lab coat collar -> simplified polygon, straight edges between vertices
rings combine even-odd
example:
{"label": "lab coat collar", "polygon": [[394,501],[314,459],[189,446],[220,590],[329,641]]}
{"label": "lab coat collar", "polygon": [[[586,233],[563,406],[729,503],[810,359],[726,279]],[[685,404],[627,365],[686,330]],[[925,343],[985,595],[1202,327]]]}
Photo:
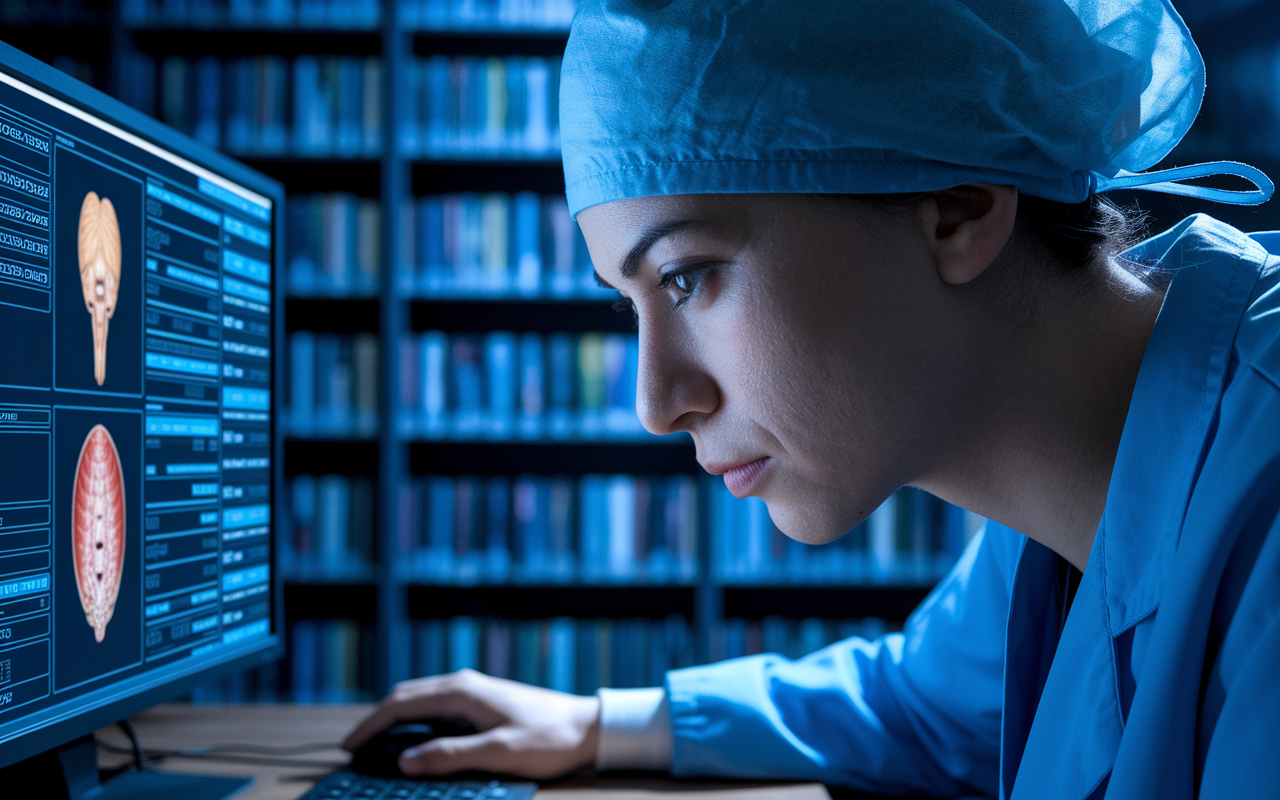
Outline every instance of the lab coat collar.
{"label": "lab coat collar", "polygon": [[1109,631],[1114,638],[1157,609],[1164,580],[1178,543],[1178,536],[1223,388],[1235,334],[1259,270],[1252,270],[1253,280],[1242,278],[1240,265],[1264,260],[1267,254],[1256,242],[1229,226],[1205,215],[1196,215],[1128,251],[1121,257],[1175,271],[1144,356],[1117,454],[1104,513],[1090,554],[1089,571],[1101,571]]}
{"label": "lab coat collar", "polygon": [[1115,680],[1116,672],[1106,624],[1101,571],[1087,570],[1079,585],[1066,625],[1059,636],[1061,588],[1057,579],[1057,555],[1037,542],[1028,541],[1019,563],[1013,591],[1008,634],[1004,714],[1002,720],[1001,797],[1017,800],[1077,800],[1087,797],[1108,778],[1124,729]]}
{"label": "lab coat collar", "polygon": [[1027,540],[1020,557],[1012,591],[1006,642],[1005,692],[1001,735],[1001,797],[1076,800],[1091,796],[1109,778],[1124,732],[1113,642],[1109,641],[1156,610],[1225,380],[1235,333],[1259,271],[1246,266],[1267,256],[1258,245],[1230,227],[1208,217],[1197,216],[1125,253],[1129,259],[1175,271],[1142,363],[1121,440],[1104,513],[1066,625],[1059,636],[1060,607],[1055,555],[1043,545]]}

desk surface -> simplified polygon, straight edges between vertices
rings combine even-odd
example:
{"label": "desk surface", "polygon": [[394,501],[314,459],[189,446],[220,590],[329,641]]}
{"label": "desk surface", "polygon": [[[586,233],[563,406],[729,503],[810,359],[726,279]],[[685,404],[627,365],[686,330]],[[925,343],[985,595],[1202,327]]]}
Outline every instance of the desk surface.
{"label": "desk surface", "polygon": [[[367,705],[313,705],[263,704],[191,706],[183,704],[163,704],[131,718],[144,750],[178,750],[219,745],[286,746],[328,742],[331,747],[291,758],[292,765],[265,760],[253,764],[192,757],[167,757],[155,768],[173,772],[252,776],[256,784],[236,800],[294,800],[312,786],[317,779],[347,762],[348,755],[336,746],[356,722],[373,708]],[[821,784],[764,784],[712,782],[678,782],[659,776],[577,776],[543,784],[535,800],[831,800]],[[100,741],[127,747],[127,738],[114,726],[97,731]],[[100,767],[116,766],[130,761],[132,757],[100,752]]]}

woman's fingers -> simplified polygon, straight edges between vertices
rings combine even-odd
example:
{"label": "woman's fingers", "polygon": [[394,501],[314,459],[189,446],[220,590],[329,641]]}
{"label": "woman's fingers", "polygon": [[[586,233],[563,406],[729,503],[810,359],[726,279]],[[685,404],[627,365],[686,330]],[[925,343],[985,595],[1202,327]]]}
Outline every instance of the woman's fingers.
{"label": "woman's fingers", "polygon": [[594,762],[598,736],[599,702],[596,697],[582,697],[463,670],[452,674],[403,682],[349,735],[343,746],[351,751],[363,745],[380,732],[402,721],[432,717],[466,719],[481,732],[470,736],[440,737],[407,750],[401,757],[401,768],[409,775],[439,775],[474,769],[537,778],[556,776]]}
{"label": "woman's fingers", "polygon": [[437,738],[402,752],[399,763],[406,775],[417,777],[440,776],[467,770],[478,770],[534,779],[555,777],[578,767],[572,750],[550,745],[536,732],[513,725],[504,725],[475,735]]}
{"label": "woman's fingers", "polygon": [[400,757],[400,767],[407,775],[420,777],[442,775],[465,770],[481,770],[495,772],[508,772],[509,750],[501,740],[498,728],[474,735],[453,737],[440,737],[404,751]]}

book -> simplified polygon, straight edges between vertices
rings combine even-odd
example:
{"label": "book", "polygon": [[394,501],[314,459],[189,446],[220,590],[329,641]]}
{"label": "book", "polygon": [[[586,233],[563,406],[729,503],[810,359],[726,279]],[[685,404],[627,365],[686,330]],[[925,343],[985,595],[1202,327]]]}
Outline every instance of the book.
{"label": "book", "polygon": [[485,336],[485,372],[488,395],[487,409],[489,436],[495,439],[504,440],[512,438],[515,431],[517,402],[516,339],[513,333],[502,331],[494,331]]}
{"label": "book", "polygon": [[289,379],[286,390],[288,408],[285,427],[291,436],[311,436],[315,429],[315,377],[316,355],[314,334],[309,331],[297,331],[289,335],[287,352],[289,362],[288,373]]}
{"label": "book", "polygon": [[354,417],[352,434],[357,437],[370,438],[376,435],[378,418],[378,339],[373,333],[359,333],[354,336],[352,341],[354,382]]}

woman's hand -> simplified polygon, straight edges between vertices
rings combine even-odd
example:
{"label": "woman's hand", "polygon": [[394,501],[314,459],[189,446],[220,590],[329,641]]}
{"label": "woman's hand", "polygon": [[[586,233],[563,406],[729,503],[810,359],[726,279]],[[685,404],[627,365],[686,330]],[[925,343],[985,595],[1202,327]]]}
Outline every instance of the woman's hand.
{"label": "woman's hand", "polygon": [[406,750],[400,757],[399,766],[408,775],[419,777],[442,775],[463,770],[481,770],[537,779],[554,777],[594,763],[598,740],[600,705],[597,697],[582,697],[497,678],[467,669],[445,675],[400,682],[372,715],[361,722],[342,744],[345,749],[354,750],[380,732],[401,721],[431,717],[464,718],[481,732],[474,735],[438,738]]}

